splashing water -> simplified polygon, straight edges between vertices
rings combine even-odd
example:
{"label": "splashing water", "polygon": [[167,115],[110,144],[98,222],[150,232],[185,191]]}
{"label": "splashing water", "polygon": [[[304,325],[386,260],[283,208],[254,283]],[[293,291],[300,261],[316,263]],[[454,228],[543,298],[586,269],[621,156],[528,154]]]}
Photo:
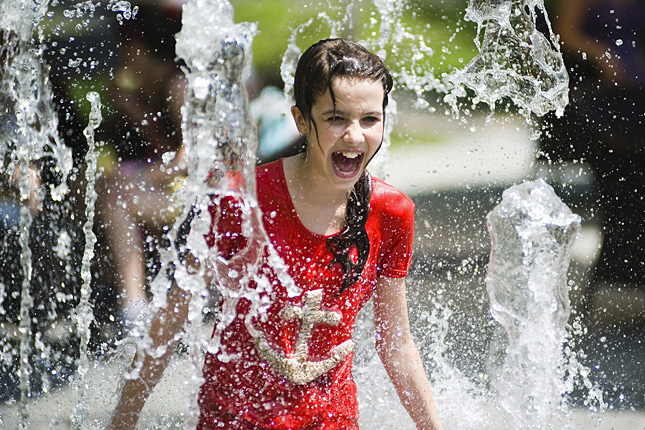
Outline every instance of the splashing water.
{"label": "splashing water", "polygon": [[[453,112],[458,116],[457,98],[466,96],[466,87],[475,92],[473,104],[484,102],[494,109],[495,104],[509,97],[520,109],[521,113],[528,117],[532,114],[542,116],[551,111],[555,111],[557,116],[562,116],[568,101],[568,76],[559,46],[559,40],[553,33],[544,6],[543,0],[510,0],[494,1],[470,0],[465,18],[476,23],[478,36],[476,40],[479,53],[464,69],[456,71],[446,78],[454,87],[445,97],[445,101],[453,106]],[[542,16],[546,34],[538,29],[538,20]]]}
{"label": "splashing water", "polygon": [[86,95],[86,99],[92,104],[88,124],[84,131],[89,146],[86,156],[86,165],[85,222],[83,228],[85,239],[85,243],[81,266],[81,274],[82,282],[80,300],[75,310],[76,329],[80,339],[78,370],[79,377],[77,409],[74,418],[75,427],[80,427],[87,419],[89,411],[87,407],[87,403],[83,401],[87,389],[85,377],[89,368],[88,345],[90,341],[90,325],[93,320],[93,311],[90,303],[91,283],[91,265],[94,255],[94,249],[97,239],[93,229],[97,194],[95,190],[95,184],[97,168],[97,160],[99,154],[95,140],[95,130],[100,126],[102,119],[100,96],[95,92],[91,92]]}
{"label": "splashing water", "polygon": [[[0,115],[0,173],[17,176],[20,206],[19,233],[18,241],[20,248],[20,273],[8,273],[10,282],[21,278],[19,310],[15,319],[18,328],[12,328],[15,309],[3,307],[12,303],[0,299],[0,315],[12,315],[1,323],[4,335],[0,342],[2,350],[0,365],[3,369],[1,398],[12,396],[13,378],[5,369],[14,370],[18,377],[18,387],[20,394],[18,428],[29,428],[30,416],[27,406],[31,398],[42,392],[47,394],[72,369],[77,367],[74,358],[79,352],[70,351],[70,345],[66,345],[77,333],[81,333],[79,373],[83,373],[87,363],[87,347],[92,310],[89,300],[90,265],[92,261],[95,239],[92,231],[95,194],[93,190],[97,156],[94,147],[93,131],[100,124],[100,113],[93,112],[86,134],[92,150],[88,151],[85,237],[86,243],[83,260],[84,286],[81,290],[81,299],[72,322],[63,319],[72,297],[65,293],[65,281],[73,276],[71,267],[66,266],[66,274],[60,286],[54,283],[59,280],[55,267],[48,267],[51,273],[41,273],[43,269],[34,270],[35,258],[42,259],[40,265],[53,260],[63,265],[70,262],[70,237],[67,231],[56,231],[56,225],[51,225],[45,235],[59,238],[51,256],[31,253],[36,241],[43,240],[41,236],[31,236],[34,232],[42,234],[39,230],[46,219],[56,213],[66,213],[69,209],[68,202],[70,191],[68,180],[78,173],[73,170],[72,149],[64,144],[58,133],[58,117],[53,107],[52,93],[47,66],[43,63],[44,35],[40,24],[48,13],[49,1],[15,0],[0,3],[0,61],[0,100],[2,104]],[[39,183],[43,175],[54,176],[47,181],[48,187],[42,188]],[[42,296],[46,294],[50,295],[43,304]],[[81,393],[78,404],[83,405]],[[0,425],[5,424],[0,416]],[[19,342],[15,347],[15,337]]]}
{"label": "splashing water", "polygon": [[[493,244],[487,283],[492,303],[493,316],[508,330],[511,341],[517,337],[518,326],[539,318],[542,312],[554,315],[553,321],[548,323],[563,331],[570,314],[566,276],[571,254],[571,246],[580,226],[580,216],[571,213],[547,183],[541,179],[510,188],[504,192],[502,201],[487,217]],[[516,294],[519,287],[522,294]]]}
{"label": "splashing water", "polygon": [[[251,42],[257,26],[247,23],[235,24],[233,20],[233,9],[228,2],[205,0],[199,0],[185,5],[183,18],[184,26],[177,38],[177,53],[187,63],[188,94],[182,112],[184,120],[182,125],[186,149],[189,175],[185,185],[182,201],[197,201],[207,205],[213,197],[217,200],[227,197],[233,197],[239,200],[244,207],[242,225],[243,232],[255,245],[256,249],[269,248],[270,258],[278,270],[282,265],[269,243],[268,238],[263,228],[255,194],[255,153],[257,146],[257,138],[254,125],[249,113],[245,84],[249,74],[251,55]],[[210,226],[210,217],[203,217],[203,228],[192,228],[188,240],[188,248],[205,262],[211,254],[205,248],[204,236]],[[259,273],[252,273],[240,281],[240,289],[234,292],[224,288],[221,294],[233,294],[234,298],[246,297],[257,304],[261,288],[249,285],[249,281],[263,278]],[[297,294],[300,290],[285,276],[284,281],[291,296]],[[204,30],[211,37],[203,37]],[[263,286],[268,282],[258,282]]]}
{"label": "splashing water", "polygon": [[[174,264],[174,278],[181,288],[192,293],[189,315],[193,327],[199,327],[203,316],[202,311],[209,301],[209,290],[203,280],[206,270],[215,270],[215,279],[235,278],[235,287],[223,282],[217,284],[217,292],[223,303],[218,314],[218,329],[222,329],[236,317],[236,304],[242,298],[248,299],[252,306],[247,322],[267,305],[260,297],[272,287],[266,276],[258,272],[261,264],[248,264],[247,273],[234,273],[213,259],[215,253],[207,247],[205,238],[211,225],[209,205],[219,206],[224,198],[235,198],[242,206],[242,232],[249,241],[246,250],[254,255],[258,263],[262,257],[262,250],[267,249],[270,263],[274,267],[290,295],[296,295],[299,290],[283,269],[283,264],[270,243],[264,230],[255,192],[255,157],[257,138],[249,111],[245,83],[249,75],[251,56],[251,44],[257,25],[246,23],[236,24],[233,20],[233,8],[227,1],[197,0],[184,5],[182,19],[182,30],[177,36],[176,53],[186,64],[187,93],[182,112],[182,127],[188,172],[179,200],[188,203],[169,235],[171,242],[176,242],[185,219],[190,221],[190,231],[183,246],[162,252],[162,265]],[[201,382],[200,372],[204,351],[224,356],[217,337],[211,339],[198,329],[192,329],[185,343],[190,346],[192,362],[195,370],[191,389],[195,398]],[[161,278],[153,284],[154,305],[157,309],[165,304],[167,282]],[[200,261],[205,262],[197,273],[191,273],[182,263],[180,256],[188,251]],[[150,321],[139,329],[143,336],[139,344],[139,348],[147,348],[150,343],[147,333]],[[195,419],[197,409],[194,403],[188,423]],[[249,332],[253,334],[254,330],[249,321]],[[234,263],[235,257],[227,264]]]}
{"label": "splashing water", "polygon": [[[72,162],[70,150],[63,145],[56,132],[57,118],[51,106],[51,95],[46,73],[40,60],[42,49],[33,43],[32,32],[44,17],[48,4],[25,1],[13,1],[0,3],[0,36],[2,40],[0,46],[0,58],[3,64],[0,73],[0,98],[3,107],[0,119],[2,126],[0,133],[0,172],[19,172],[19,199],[26,202],[31,196],[33,185],[28,181],[34,160],[53,157],[64,179],[58,186],[52,186],[49,191],[54,200],[61,200],[67,190],[65,179],[71,170]],[[20,247],[20,266],[22,270],[22,282],[20,294],[19,329],[19,380],[21,404],[20,415],[22,421],[26,422],[28,414],[24,406],[31,395],[31,378],[33,368],[30,360],[34,349],[33,341],[34,333],[30,312],[34,303],[30,288],[32,277],[32,254],[30,246],[30,232],[33,220],[32,212],[25,206],[20,209],[19,243]],[[14,353],[9,351],[2,359],[7,366],[14,360]]]}
{"label": "splashing water", "polygon": [[565,407],[562,396],[564,390],[562,345],[565,338],[565,327],[570,315],[567,276],[573,243],[582,221],[557,196],[551,187],[541,179],[504,190],[502,202],[490,212],[487,219],[492,241],[491,255],[486,283],[491,302],[491,314],[507,330],[509,341],[506,358],[498,380],[500,401],[505,410],[511,414],[515,421],[512,428],[565,428],[564,419]]}
{"label": "splashing water", "polygon": [[[184,210],[167,236],[173,244],[182,242],[182,223],[192,218],[185,244],[161,250],[162,274],[174,266],[174,277],[182,288],[193,293],[189,318],[192,324],[187,341],[192,369],[186,380],[193,402],[188,414],[177,418],[186,426],[193,425],[196,412],[196,392],[201,382],[200,369],[204,352],[219,353],[218,339],[209,342],[202,329],[202,310],[212,300],[203,281],[203,266],[199,273],[188,273],[179,258],[187,249],[202,261],[208,261],[210,253],[203,238],[210,227],[209,206],[228,196],[241,200],[244,210],[243,232],[260,247],[273,251],[263,230],[255,196],[254,155],[257,142],[245,90],[256,26],[248,23],[234,24],[231,3],[220,0],[192,0],[184,6],[182,31],[177,37],[177,55],[184,60],[188,91],[182,113],[188,175],[176,198]],[[511,341],[498,386],[504,408],[521,429],[538,424],[563,425],[566,406],[560,397],[568,389],[562,385],[562,341],[569,310],[565,277],[577,218],[569,213],[558,218],[556,211],[566,212],[540,183],[508,191],[504,199],[514,201],[489,217],[497,249],[488,275],[494,316],[509,330]],[[360,33],[370,35],[362,43],[395,64],[401,56],[407,56],[408,64],[393,71],[399,89],[416,95],[415,108],[433,110],[424,97],[431,91],[442,93],[456,116],[462,112],[458,104],[467,94],[467,88],[475,92],[473,103],[483,102],[492,106],[508,97],[527,115],[542,115],[552,109],[560,114],[566,103],[567,78],[557,43],[547,18],[548,36],[536,29],[539,13],[546,17],[542,1],[470,1],[466,17],[477,24],[479,54],[463,69],[439,77],[421,67],[423,57],[434,55],[429,43],[403,25],[402,16],[408,2],[401,0],[374,0],[374,17]],[[56,136],[56,119],[50,107],[45,75],[38,68],[39,49],[25,49],[31,36],[9,37],[11,25],[0,52],[28,66],[27,72],[3,77],[2,85],[30,76],[27,95],[11,95],[17,106],[39,107],[37,113],[16,108],[16,125],[27,137],[14,140],[14,146],[0,146],[0,154],[25,170],[29,160],[48,154],[69,153]],[[431,339],[427,347],[433,382],[456,428],[481,428],[491,422],[486,410],[459,420],[465,409],[483,410],[488,401],[480,387],[475,387],[446,360],[449,322],[454,315],[449,304],[439,302],[431,312],[423,312],[417,323]],[[76,310],[76,326],[81,336],[77,386],[77,408],[70,416],[75,427],[93,426],[89,404],[82,399],[89,392],[87,348],[91,310],[88,275],[94,239],[88,228],[93,220],[93,193],[88,187],[85,224],[86,246],[83,259],[81,299]],[[378,428],[386,422],[406,427],[400,420],[402,408],[390,405],[393,390],[386,390],[386,375],[378,373],[375,354],[366,353],[361,359],[360,344],[357,353],[357,380],[362,377],[370,392],[361,406],[367,428]],[[343,2],[338,19],[329,10],[295,28],[281,66],[288,93],[301,43],[299,39],[318,20],[328,24],[331,37],[351,35],[361,30],[352,20],[368,2]],[[229,302],[219,317],[224,325],[234,317],[235,302],[244,296],[254,303],[256,313],[263,311],[259,293],[271,287],[259,274],[251,272],[241,279],[239,290],[218,285],[218,293]],[[22,406],[29,395],[30,319],[27,312],[33,304],[26,283],[22,290],[21,328],[26,334],[21,345]],[[152,311],[144,315],[133,332],[139,350],[150,347],[147,331],[154,310],[164,305],[169,280],[159,275],[152,285]],[[127,2],[110,0],[106,9],[118,14],[117,22],[135,17],[138,10]],[[0,7],[0,23],[11,23],[27,6],[5,1]],[[90,1],[76,4],[68,16],[91,16],[99,5]],[[34,19],[20,21],[27,35],[47,11],[45,2]],[[87,186],[91,188],[96,166],[92,148],[88,153]],[[21,236],[25,273],[29,273],[29,236]],[[389,106],[386,144],[395,121],[396,107],[394,102]],[[101,118],[95,114],[87,128],[90,145]],[[67,175],[71,168],[71,159],[61,155],[58,168]],[[367,332],[363,346],[372,346],[371,331],[359,320],[357,330]],[[25,157],[15,150],[25,142],[33,146]],[[535,365],[533,349],[540,348],[542,362]],[[51,195],[64,196],[66,180]],[[169,429],[178,423],[163,425],[163,417],[151,424]],[[281,261],[272,253],[272,263],[280,274]],[[61,234],[59,251],[64,254],[65,240]],[[293,296],[298,289],[284,278]],[[28,420],[27,409],[22,409],[24,423]],[[94,114],[99,100],[92,97]],[[28,217],[22,231],[30,231]],[[536,340],[535,332],[549,335]],[[529,196],[528,210],[522,197]],[[240,276],[222,272],[222,276]]]}
{"label": "splashing water", "polygon": [[[60,200],[67,191],[65,180],[72,169],[71,151],[63,144],[57,133],[57,117],[52,107],[52,98],[47,73],[41,61],[43,52],[42,41],[42,32],[38,26],[44,17],[48,7],[48,1],[36,2],[25,0],[17,0],[0,4],[0,29],[2,40],[0,47],[0,58],[3,62],[3,69],[0,75],[0,87],[3,101],[2,122],[12,126],[3,126],[0,153],[4,171],[10,171],[20,163],[25,163],[45,157],[54,157],[63,178],[58,186],[52,187],[51,192],[55,200]],[[38,29],[38,40],[34,41],[33,35],[34,29]]]}

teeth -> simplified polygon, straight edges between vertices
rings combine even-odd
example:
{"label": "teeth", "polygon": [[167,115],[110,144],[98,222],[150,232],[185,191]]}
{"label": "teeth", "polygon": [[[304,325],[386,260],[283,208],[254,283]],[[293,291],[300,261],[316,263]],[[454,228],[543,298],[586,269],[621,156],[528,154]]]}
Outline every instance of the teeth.
{"label": "teeth", "polygon": [[350,152],[342,152],[342,155],[346,158],[353,159],[359,156],[359,154],[358,153]]}

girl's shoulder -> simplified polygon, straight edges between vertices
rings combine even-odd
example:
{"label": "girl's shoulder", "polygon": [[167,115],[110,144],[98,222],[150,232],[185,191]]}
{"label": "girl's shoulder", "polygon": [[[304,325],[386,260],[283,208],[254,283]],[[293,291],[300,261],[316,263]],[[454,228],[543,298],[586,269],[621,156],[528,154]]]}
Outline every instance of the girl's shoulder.
{"label": "girl's shoulder", "polygon": [[283,160],[279,159],[274,161],[256,166],[255,170],[256,178],[257,179],[275,178],[280,176],[282,173],[282,161]]}
{"label": "girl's shoulder", "polygon": [[257,166],[255,170],[257,191],[258,193],[258,197],[261,197],[262,190],[282,191],[284,180],[284,172],[281,159],[275,161]]}
{"label": "girl's shoulder", "polygon": [[284,175],[282,159],[257,166],[255,170],[256,180],[256,187],[257,199],[261,206],[274,205],[278,201],[290,201],[290,198]]}
{"label": "girl's shoulder", "polygon": [[373,186],[372,195],[370,201],[370,207],[372,211],[377,211],[398,218],[409,218],[414,216],[415,204],[404,192],[378,178],[373,177]]}

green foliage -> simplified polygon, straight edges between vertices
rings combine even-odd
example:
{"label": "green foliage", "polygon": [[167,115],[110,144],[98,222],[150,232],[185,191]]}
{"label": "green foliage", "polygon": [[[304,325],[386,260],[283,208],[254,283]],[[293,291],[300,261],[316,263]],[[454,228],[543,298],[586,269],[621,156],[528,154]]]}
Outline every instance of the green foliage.
{"label": "green foliage", "polygon": [[287,47],[289,36],[292,32],[291,28],[294,24],[291,8],[294,6],[294,2],[283,0],[239,0],[233,2],[236,22],[246,21],[251,22],[257,22],[259,34],[255,37],[253,45],[253,58],[255,71],[260,74],[274,79],[279,76],[280,61]]}
{"label": "green foliage", "polygon": [[[238,0],[232,2],[235,10],[235,21],[257,22],[259,33],[254,40],[254,70],[264,81],[279,84],[280,80],[279,67],[290,38],[296,28],[313,18],[313,23],[305,27],[303,32],[298,35],[298,45],[303,49],[321,38],[329,37],[331,28],[328,22],[318,14],[322,13],[339,22],[351,18],[350,23],[341,28],[338,35],[356,40],[366,40],[378,37],[382,17],[369,0],[354,0],[352,4],[346,0],[325,0],[317,3],[291,0]],[[475,40],[475,25],[462,20],[467,1],[408,0],[405,5],[394,25],[395,32],[404,29],[420,38],[433,50],[433,54],[414,61],[414,68],[419,72],[429,72],[437,76],[456,67],[462,67],[476,55]],[[388,44],[385,48],[388,63],[394,70],[404,68],[408,70],[413,66],[407,44],[418,42],[407,40],[402,46],[400,42]]]}

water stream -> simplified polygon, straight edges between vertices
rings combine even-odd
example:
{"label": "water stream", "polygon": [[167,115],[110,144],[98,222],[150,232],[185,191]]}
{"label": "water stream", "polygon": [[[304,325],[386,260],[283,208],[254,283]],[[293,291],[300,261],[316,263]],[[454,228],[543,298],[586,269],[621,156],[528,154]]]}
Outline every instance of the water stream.
{"label": "water stream", "polygon": [[[196,413],[196,393],[201,381],[200,368],[205,351],[219,352],[218,339],[209,340],[213,316],[205,311],[218,295],[226,300],[219,319],[224,326],[234,317],[235,302],[244,296],[254,304],[251,314],[263,312],[259,293],[272,287],[261,273],[220,273],[239,280],[238,288],[220,284],[215,293],[203,283],[203,270],[193,274],[181,263],[187,250],[204,262],[211,256],[203,237],[211,225],[207,207],[212,200],[234,196],[244,202],[243,232],[261,248],[268,247],[272,263],[293,296],[299,292],[285,273],[264,232],[255,195],[254,170],[257,139],[245,86],[250,72],[255,24],[233,22],[233,6],[226,0],[189,0],[183,8],[181,32],[177,36],[176,54],[182,61],[188,89],[182,111],[182,130],[187,174],[174,197],[179,214],[166,235],[169,246],[159,249],[159,273],[150,285],[152,300],[125,338],[95,347],[91,341],[97,322],[93,313],[103,296],[94,287],[101,275],[94,266],[96,181],[101,172],[95,131],[101,127],[101,100],[92,91],[86,96],[91,105],[87,124],[85,158],[74,168],[71,150],[61,141],[43,54],[42,22],[53,15],[48,1],[24,0],[0,3],[2,75],[0,99],[7,108],[1,114],[0,160],[4,172],[26,172],[44,159],[41,213],[22,205],[17,230],[21,275],[11,276],[20,289],[10,294],[11,285],[0,282],[1,350],[2,387],[0,411],[0,428],[103,428],[113,405],[117,379],[129,372],[128,364],[135,349],[149,349],[148,327],[155,310],[164,305],[171,272],[181,287],[193,294],[189,317],[192,326],[166,377],[141,418],[141,428],[194,428]],[[485,265],[465,258],[454,271],[428,261],[410,275],[412,326],[431,379],[446,428],[467,429],[494,428],[579,428],[569,398],[575,387],[584,386],[583,400],[588,409],[603,410],[603,397],[587,377],[590,370],[579,362],[572,341],[565,355],[564,345],[581,330],[572,330],[567,281],[572,246],[581,223],[545,182],[528,182],[505,191],[502,201],[488,216],[493,249],[486,279],[492,316],[505,328],[509,338],[503,339],[486,309],[468,335],[483,355],[473,366],[466,351],[461,362],[450,330],[460,311],[446,291],[471,288],[483,275]],[[314,17],[297,23],[280,66],[287,99],[298,54],[309,44],[308,32],[326,28],[324,36],[354,36],[389,62],[396,84],[384,147],[388,146],[402,102],[425,115],[437,113],[437,104],[428,100],[436,96],[446,112],[466,123],[478,102],[489,105],[492,119],[499,105],[514,106],[528,122],[551,111],[561,115],[568,102],[568,76],[542,0],[470,1],[464,19],[477,25],[475,44],[479,53],[463,67],[439,76],[424,67],[423,58],[440,50],[404,21],[410,3],[402,0],[332,2]],[[412,428],[374,352],[369,308],[356,323],[355,377],[360,388],[361,424],[364,428]],[[137,18],[136,2],[110,0],[107,4],[89,1],[66,6],[63,17],[79,20],[81,28],[112,14],[116,23]],[[34,277],[33,232],[42,234],[34,220],[56,219],[59,227],[44,228],[54,264]],[[34,188],[27,174],[19,174],[18,199],[26,200]],[[382,151],[372,170],[378,174],[388,172],[388,151]],[[77,209],[73,186],[83,185],[82,211]],[[465,272],[473,275],[474,282],[454,279]],[[72,68],[85,67],[81,57],[69,63]],[[70,249],[77,245],[82,251],[75,260]]]}
{"label": "water stream", "polygon": [[566,369],[562,352],[570,310],[567,277],[573,242],[580,228],[581,218],[572,213],[557,196],[551,187],[541,179],[507,189],[500,204],[488,214],[488,224],[492,240],[492,248],[486,283],[490,298],[492,315],[505,328],[508,335],[508,350],[496,382],[502,407],[514,418],[513,428],[566,428],[566,401],[561,394],[567,391],[562,376]]}

